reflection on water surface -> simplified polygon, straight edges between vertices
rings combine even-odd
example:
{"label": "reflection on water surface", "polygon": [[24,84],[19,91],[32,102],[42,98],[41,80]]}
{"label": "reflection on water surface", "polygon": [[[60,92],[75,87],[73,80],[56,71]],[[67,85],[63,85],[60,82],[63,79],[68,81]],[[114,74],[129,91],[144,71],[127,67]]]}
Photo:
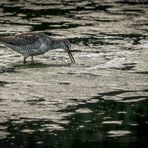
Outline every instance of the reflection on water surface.
{"label": "reflection on water surface", "polygon": [[[90,103],[84,102],[74,107],[74,106],[69,107],[65,110],[58,111],[59,113],[68,112],[72,113],[71,116],[66,117],[61,123],[55,123],[49,120],[26,119],[10,120],[6,123],[2,123],[0,127],[6,127],[1,130],[6,130],[9,134],[6,138],[0,141],[1,147],[11,147],[13,144],[16,147],[56,147],[54,148],[60,147],[65,148],[78,146],[76,147],[109,147],[113,146],[120,147],[147,147],[144,145],[148,143],[148,116],[147,114],[148,110],[146,104],[148,103],[147,100],[135,102],[120,102],[105,100],[103,98],[105,95],[109,95],[111,97],[121,93],[119,92],[108,93],[92,98]],[[146,100],[148,97],[143,96]]]}

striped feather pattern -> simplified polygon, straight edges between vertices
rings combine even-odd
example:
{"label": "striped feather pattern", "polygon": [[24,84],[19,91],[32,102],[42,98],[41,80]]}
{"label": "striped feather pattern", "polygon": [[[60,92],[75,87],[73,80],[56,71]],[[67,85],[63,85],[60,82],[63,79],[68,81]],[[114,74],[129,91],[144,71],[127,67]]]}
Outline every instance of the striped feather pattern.
{"label": "striped feather pattern", "polygon": [[35,56],[38,55],[43,54],[48,51],[51,50],[59,48],[65,49],[67,51],[70,58],[72,62],[76,62],[75,61],[70,50],[71,46],[68,40],[62,39],[58,39],[50,37],[44,34],[34,33],[24,33],[19,35],[13,36],[6,37],[8,36],[6,36],[0,37],[0,43],[1,43],[11,48],[17,52],[23,55],[24,57],[24,64],[27,57],[32,56],[32,60],[34,55]]}
{"label": "striped feather pattern", "polygon": [[39,46],[39,40],[40,36],[38,34],[28,33],[24,33],[26,34],[22,34],[10,37],[7,37],[3,36],[5,37],[0,37],[0,41],[3,43],[12,46],[10,45],[18,47],[23,47],[28,46],[38,48]]}

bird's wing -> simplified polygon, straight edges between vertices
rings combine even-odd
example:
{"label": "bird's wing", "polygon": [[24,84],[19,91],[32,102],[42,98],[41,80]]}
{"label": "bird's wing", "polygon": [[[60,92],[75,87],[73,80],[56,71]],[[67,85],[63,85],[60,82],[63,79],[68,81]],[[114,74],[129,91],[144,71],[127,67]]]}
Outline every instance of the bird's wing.
{"label": "bird's wing", "polygon": [[1,37],[0,38],[0,43],[4,44],[8,46],[14,46],[19,47],[32,45],[32,46],[37,44],[38,42],[39,44],[39,36],[40,38],[39,34],[31,33],[24,33],[26,34],[22,34],[14,36],[4,37],[5,36]]}

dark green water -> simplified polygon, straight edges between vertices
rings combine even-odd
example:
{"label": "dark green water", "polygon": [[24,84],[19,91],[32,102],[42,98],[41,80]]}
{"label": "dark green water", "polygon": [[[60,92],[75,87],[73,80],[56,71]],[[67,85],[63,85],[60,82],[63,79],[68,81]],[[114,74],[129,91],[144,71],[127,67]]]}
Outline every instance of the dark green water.
{"label": "dark green water", "polygon": [[[43,126],[49,124],[55,124],[51,121],[47,120],[38,120],[34,119],[21,123],[20,121],[25,119],[15,120],[11,120],[8,122],[0,124],[7,127],[7,131],[11,134],[8,137],[0,141],[0,148],[13,147],[18,148],[22,147],[33,148],[42,148],[46,147],[55,148],[76,148],[74,147],[83,148],[111,147],[126,148],[132,148],[130,147],[139,148],[146,148],[148,143],[148,126],[147,122],[148,116],[148,110],[147,106],[148,100],[147,102],[148,97],[141,96],[141,98],[145,98],[146,100],[137,103],[106,101],[102,98],[106,95],[111,97],[124,92],[120,91],[98,95],[98,97],[93,97],[99,101],[96,103],[84,103],[75,107],[70,107],[65,110],[61,110],[61,112],[70,112],[74,114],[64,119],[69,121],[69,125],[58,124],[64,127],[63,131],[54,130],[56,131],[50,131]],[[86,108],[92,111],[89,113],[78,113],[75,111],[82,108]],[[140,97],[134,98],[136,97],[130,97],[132,98],[125,97],[124,100],[133,99],[140,99]],[[33,130],[33,132],[22,132],[26,129]]]}
{"label": "dark green water", "polygon": [[[125,92],[119,91],[114,92],[109,92],[101,94],[93,98],[99,101],[96,103],[87,103],[83,102],[83,104],[73,107],[74,106],[69,107],[65,110],[61,110],[62,114],[64,112],[75,113],[70,116],[64,119],[69,121],[69,124],[65,125],[61,123],[60,125],[64,127],[64,130],[60,131],[56,130],[50,131],[43,125],[50,124],[54,124],[54,122],[47,120],[41,120],[33,119],[29,121],[21,122],[20,121],[25,119],[11,120],[5,123],[3,123],[0,125],[7,127],[7,132],[11,133],[8,137],[0,141],[0,148],[13,147],[18,148],[22,147],[33,148],[42,148],[46,147],[57,148],[59,147],[64,148],[73,148],[77,147],[80,148],[87,147],[85,148],[107,147],[132,148],[130,147],[139,148],[146,148],[148,143],[148,122],[147,124],[148,114],[147,102],[148,96],[134,97],[125,97],[124,100],[145,98],[145,100],[140,102],[134,103],[124,102],[106,101],[102,98],[106,95],[111,96],[111,97]],[[86,108],[92,111],[89,113],[78,113],[75,111],[82,108]],[[22,132],[27,129],[34,131],[31,132]]]}

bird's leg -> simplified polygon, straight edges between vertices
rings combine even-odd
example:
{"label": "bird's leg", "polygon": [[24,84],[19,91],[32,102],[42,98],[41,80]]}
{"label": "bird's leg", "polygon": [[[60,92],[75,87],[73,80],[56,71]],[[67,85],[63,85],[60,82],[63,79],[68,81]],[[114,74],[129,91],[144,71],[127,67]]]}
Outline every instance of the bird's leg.
{"label": "bird's leg", "polygon": [[34,62],[33,57],[33,55],[31,55],[31,62]]}
{"label": "bird's leg", "polygon": [[23,63],[26,64],[26,58],[28,57],[24,57]]}

